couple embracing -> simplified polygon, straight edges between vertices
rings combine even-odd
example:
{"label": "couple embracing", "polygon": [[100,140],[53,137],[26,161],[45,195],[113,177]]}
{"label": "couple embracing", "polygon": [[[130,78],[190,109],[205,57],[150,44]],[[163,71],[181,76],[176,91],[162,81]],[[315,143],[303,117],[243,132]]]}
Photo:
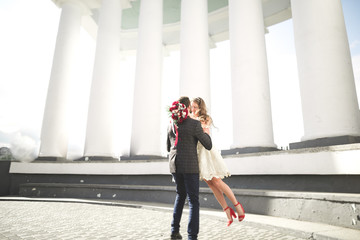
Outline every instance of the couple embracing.
{"label": "couple embracing", "polygon": [[169,110],[171,114],[172,120],[168,128],[167,135],[167,150],[169,153],[169,159],[170,171],[176,184],[176,197],[174,205],[173,217],[171,225],[171,239],[182,239],[180,232],[180,223],[184,205],[187,196],[189,204],[188,239],[197,239],[199,231],[199,179],[205,181],[213,192],[217,200],[227,215],[228,221],[228,227],[233,221],[233,217],[237,217],[233,209],[228,206],[224,197],[224,193],[234,205],[240,221],[244,219],[245,213],[241,205],[227,184],[222,181],[223,177],[231,176],[219,152],[213,148],[210,133],[210,128],[212,124],[211,117],[207,114],[206,107],[204,100],[198,97],[191,101],[188,97],[181,97],[179,100],[173,103]]}

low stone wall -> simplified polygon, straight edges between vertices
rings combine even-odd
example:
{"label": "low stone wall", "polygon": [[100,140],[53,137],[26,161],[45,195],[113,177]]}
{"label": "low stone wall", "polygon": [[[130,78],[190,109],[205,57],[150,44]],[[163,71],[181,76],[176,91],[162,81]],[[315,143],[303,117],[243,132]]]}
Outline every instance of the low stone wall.
{"label": "low stone wall", "polygon": [[[343,145],[282,151],[277,151],[257,153],[228,155],[224,155],[224,159],[232,175],[334,175],[360,175],[360,166],[359,162],[360,156],[360,144]],[[107,175],[169,175],[169,167],[166,159],[123,160],[117,161],[97,161],[95,157],[92,161],[37,161],[29,163],[13,162],[10,169],[10,173],[43,174],[78,174]]]}

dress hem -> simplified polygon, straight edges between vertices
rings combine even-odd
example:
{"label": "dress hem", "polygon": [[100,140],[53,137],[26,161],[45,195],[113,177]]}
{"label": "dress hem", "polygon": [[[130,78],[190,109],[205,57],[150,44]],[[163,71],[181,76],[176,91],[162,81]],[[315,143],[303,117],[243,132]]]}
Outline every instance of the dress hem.
{"label": "dress hem", "polygon": [[215,178],[213,177],[223,179],[226,177],[230,177],[232,175],[229,173],[223,175],[217,176],[219,175],[212,175],[208,177],[206,176],[207,177],[203,176],[200,176],[200,180],[202,181],[203,180],[209,181],[213,179],[211,178]]}

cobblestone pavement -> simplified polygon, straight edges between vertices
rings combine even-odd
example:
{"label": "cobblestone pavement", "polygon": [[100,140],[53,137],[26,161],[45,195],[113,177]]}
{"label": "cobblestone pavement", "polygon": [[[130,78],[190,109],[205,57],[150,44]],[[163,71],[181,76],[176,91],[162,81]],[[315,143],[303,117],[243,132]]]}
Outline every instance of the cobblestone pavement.
{"label": "cobblestone pavement", "polygon": [[[159,210],[154,210],[143,208],[80,203],[54,202],[12,201],[0,201],[0,239],[34,239],[38,240],[61,239],[125,239],[152,239],[156,240],[161,239],[169,239],[170,231],[170,224],[172,216],[171,211]],[[226,227],[226,218],[213,217],[201,214],[200,219],[200,228],[199,239],[205,240],[216,239],[245,239],[290,240],[301,239],[272,230],[245,225],[235,221],[230,227]],[[187,239],[187,235],[186,231],[188,214],[184,212],[181,225],[181,232],[183,239]]]}

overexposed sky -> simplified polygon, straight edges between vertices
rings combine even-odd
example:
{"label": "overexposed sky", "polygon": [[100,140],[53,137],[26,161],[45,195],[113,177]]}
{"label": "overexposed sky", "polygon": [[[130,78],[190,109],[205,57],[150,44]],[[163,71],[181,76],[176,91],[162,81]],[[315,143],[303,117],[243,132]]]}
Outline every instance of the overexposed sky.
{"label": "overexposed sky", "polygon": [[[51,0],[0,0],[0,27],[1,31],[0,50],[0,146],[9,146],[13,142],[19,140],[19,136],[26,136],[34,141],[37,146],[39,141],[43,114],[50,75],[59,19],[61,10],[55,6]],[[265,37],[267,50],[270,82],[275,144],[280,147],[292,142],[300,141],[303,133],[301,107],[293,34],[292,19],[268,28],[269,32]],[[212,100],[212,108],[211,113],[217,128],[213,132],[213,139],[219,149],[228,149],[232,143],[231,122],[230,50],[228,40],[217,44],[217,48],[210,50],[210,56]],[[85,135],[86,117],[95,47],[95,41],[82,29],[79,50],[79,66],[70,97],[72,103],[69,146],[70,155],[81,155]],[[360,86],[360,7],[360,0],[342,0],[343,7],[357,88]],[[163,90],[164,108],[163,123],[167,121],[165,107],[178,97],[178,91],[170,91],[176,85],[179,78],[179,52],[172,52],[169,56],[164,58]],[[122,99],[128,98],[132,103],[131,95],[134,78],[136,57],[126,57],[120,62],[121,82],[119,86],[119,93]],[[119,140],[120,152],[126,154],[130,132],[128,127],[119,127],[119,131],[124,138]],[[130,105],[119,111],[118,118],[131,118]]]}

